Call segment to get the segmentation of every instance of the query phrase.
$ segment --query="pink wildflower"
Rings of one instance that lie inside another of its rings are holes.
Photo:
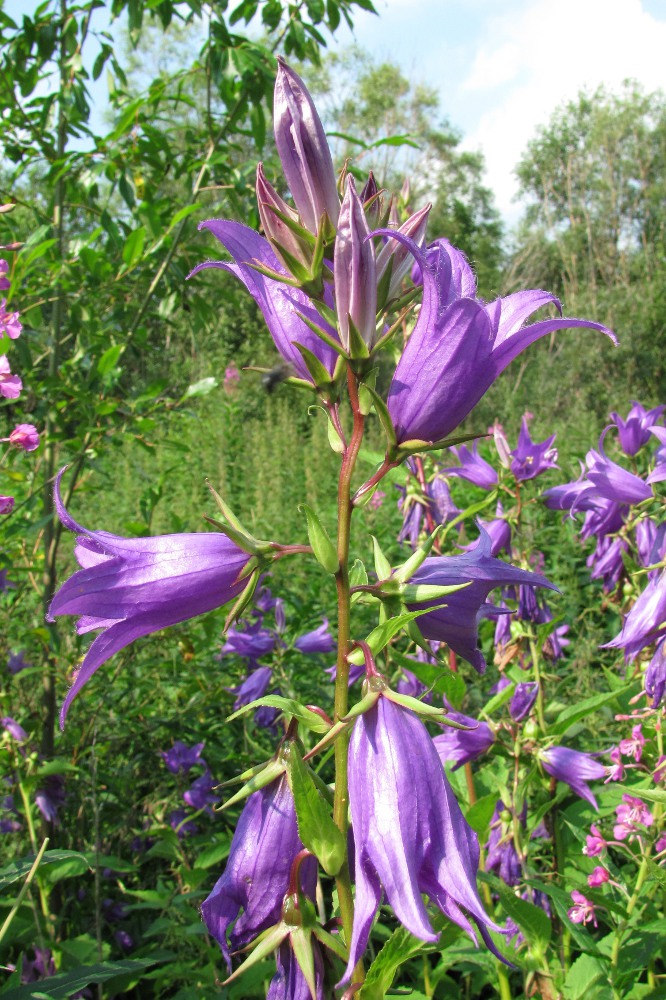
[[[233,393],[240,380],[240,373],[235,365],[230,365],[225,369],[225,373],[223,386],[225,393],[229,394]]]
[[[666,834],[663,834],[656,842],[654,846],[655,851],[656,855],[666,851]]]
[[[571,897],[575,905],[568,910],[569,919],[573,922],[579,924],[585,924],[589,922],[593,922],[595,927],[597,926],[596,914],[594,904],[586,898],[583,894],[576,890],[571,891]]]
[[[7,312],[6,307],[6,299],[0,300],[0,338],[6,335],[11,339],[17,339],[20,335],[22,331],[22,325],[18,318],[18,312]]]
[[[0,495],[0,514],[7,514],[12,512],[14,505],[14,497],[8,496]]]
[[[640,799],[624,794],[622,803],[616,807],[617,822],[614,828],[614,835],[616,839],[622,841],[639,832],[636,828],[638,824],[648,828],[653,822],[653,815]]]
[[[642,728],[640,724],[632,728],[632,737],[620,741],[619,746],[620,752],[625,756],[633,756],[636,762],[641,761],[642,749],[645,744],[645,740],[642,734]]]
[[[13,445],[22,449],[27,452],[34,451],[39,445],[40,440],[38,432],[34,425],[28,424],[19,424],[11,431],[8,441]]]
[[[600,855],[607,845],[607,841],[602,837],[596,825],[592,824],[590,829],[591,833],[586,838],[586,845],[583,849],[583,853],[590,857]]]
[[[620,747],[614,747],[610,752],[610,758],[613,763],[608,769],[608,776],[605,780],[605,784],[611,781],[619,781],[623,780],[625,773],[625,769],[620,756]]]
[[[22,380],[17,376],[11,374],[9,362],[5,355],[0,355],[0,395],[8,399],[17,399],[22,388]]]
[[[368,507],[373,510],[378,510],[382,505],[386,495],[384,491],[380,490],[376,490],[371,498],[368,503]]]
[[[8,261],[4,259],[0,259],[0,290],[7,290],[10,286],[10,282],[6,276],[8,272],[9,268]]]
[[[653,779],[656,784],[666,781],[666,756],[662,755],[658,758],[653,774]]]
[[[602,866],[596,866],[593,871],[588,877],[588,885],[592,888],[598,887],[610,880],[610,876],[607,870]]]

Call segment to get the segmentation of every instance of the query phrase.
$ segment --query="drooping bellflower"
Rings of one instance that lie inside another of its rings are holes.
[[[350,803],[355,851],[356,900],[349,961],[343,981],[348,980],[367,943],[370,929],[384,893],[398,920],[414,935],[429,942],[437,941],[422,898],[423,893],[451,920],[475,938],[474,922],[487,946],[498,955],[488,930],[502,931],[486,914],[475,886],[479,860],[478,839],[465,820],[450,787],[435,746],[422,722],[410,711],[380,695],[375,705],[356,720],[351,737],[348,769]]]
[[[462,713],[454,711],[447,711],[447,718],[469,728],[461,729],[446,726],[441,734],[433,738],[433,742],[443,764],[449,761],[455,762],[453,770],[480,757],[491,747],[495,740],[495,734],[492,728],[486,723],[467,716]]]
[[[56,510],[63,525],[78,534],[75,554],[81,568],[60,587],[49,606],[48,620],[64,614],[78,615],[77,632],[82,634],[95,630],[102,630],[90,646],[64,702],[60,718],[62,727],[71,701],[102,664],[138,638],[220,607],[240,594],[247,582],[239,578],[251,557],[225,535],[216,533],[189,533],[151,537],[123,538],[104,531],[92,531],[78,524],[66,511],[60,495],[60,483],[64,469],[57,476],[55,490]]]
[[[612,420],[617,428],[621,447],[625,454],[631,457],[635,456],[641,448],[650,440],[650,429],[661,417],[666,407],[665,405],[658,406],[647,411],[640,403],[634,401],[625,420],[618,415],[615,411],[610,414]]]
[[[587,782],[605,777],[607,769],[590,755],[567,747],[559,746],[552,746],[539,752],[538,756],[546,772],[553,777],[569,785],[576,794],[587,801],[596,809],[598,808],[593,794],[589,788]]]

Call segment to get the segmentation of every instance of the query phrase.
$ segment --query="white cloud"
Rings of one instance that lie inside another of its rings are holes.
[[[500,211],[510,219],[515,219],[518,211],[512,200],[517,190],[513,170],[538,124],[545,124],[557,106],[574,97],[583,88],[594,88],[603,83],[609,90],[618,89],[624,79],[637,78],[648,90],[666,86],[666,22],[650,15],[638,0],[530,0],[502,15],[490,17],[484,25],[471,69],[461,83],[460,95],[483,102],[485,109],[463,143],[469,148],[481,148],[486,157],[489,186],[494,190]]]

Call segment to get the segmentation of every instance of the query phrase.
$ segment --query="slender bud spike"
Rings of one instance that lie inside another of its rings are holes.
[[[372,348],[376,339],[377,291],[375,257],[372,240],[368,239],[370,232],[361,201],[356,191],[353,178],[349,176],[345,195],[341,207],[334,252],[334,270],[338,321],[342,343],[349,349],[351,339],[350,321],[368,349]]]
[[[322,124],[311,97],[301,78],[279,58],[274,97],[274,123],[276,144],[286,180],[304,225],[313,234],[317,233],[320,218],[325,211],[333,225],[338,224],[339,204],[334,167]]]

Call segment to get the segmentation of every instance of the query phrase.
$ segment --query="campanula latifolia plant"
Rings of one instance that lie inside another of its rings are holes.
[[[569,720],[581,715],[551,712],[546,685],[567,643],[566,628],[549,607],[557,586],[523,534],[537,505],[535,480],[558,469],[553,436],[534,442],[526,417],[513,450],[499,425],[494,430],[498,462],[489,459],[462,423],[513,359],[540,338],[571,327],[616,338],[599,322],[564,317],[557,297],[531,289],[486,302],[478,298],[471,264],[444,238],[426,240],[427,205],[400,218],[392,195],[354,177],[348,164],[337,177],[317,110],[301,78],[280,59],[275,88],[275,140],[286,183],[279,194],[258,165],[255,185],[263,234],[239,222],[213,218],[200,224],[227,256],[197,265],[189,280],[206,268],[228,271],[244,285],[266,320],[287,382],[324,413],[330,445],[340,458],[335,531],[330,532],[319,513],[303,502],[303,539],[257,539],[216,492],[210,532],[128,539],[80,526],[55,492],[59,518],[78,535],[76,554],[81,568],[55,593],[49,616],[78,615],[77,632],[98,631],[64,701],[63,714],[96,670],[137,638],[229,604],[223,654],[246,660],[247,676],[234,688],[236,716],[271,710],[255,721],[275,732],[275,753],[240,776],[241,787],[222,807],[242,805],[225,868],[201,907],[205,927],[219,945],[230,983],[273,955],[277,965],[267,993],[272,998],[382,997],[407,958],[432,955],[456,942],[446,967],[453,976],[460,956],[480,954],[504,998],[511,996],[511,968],[520,965],[543,996],[552,977],[544,928],[554,917],[574,928],[597,916],[596,903],[577,889],[569,917],[558,880],[561,855],[557,808],[572,793],[595,808],[595,789],[610,773],[603,755],[570,746]],[[556,508],[568,505],[605,518],[606,534],[620,531],[630,509],[647,516],[659,465],[645,478],[612,462],[602,444],[588,456],[586,480],[554,490]],[[330,579],[331,606],[312,610],[313,627],[286,644],[284,608],[261,582],[276,560],[306,558]],[[356,559],[352,531],[375,499],[384,500],[398,478],[409,550],[393,565],[375,538],[372,568]],[[336,653],[332,704],[310,705],[300,692],[280,693],[274,663],[286,650],[307,658]],[[617,640],[630,661],[664,637],[662,568],[629,611]],[[640,861],[638,892],[654,859],[654,815],[630,799],[619,802],[613,844]],[[363,476],[366,433],[371,420],[382,428],[385,452]],[[176,744],[163,758],[175,770],[196,763],[202,748]],[[484,707],[480,695],[494,625],[496,691]],[[209,770],[185,802],[205,810],[216,802]],[[651,433],[633,410],[620,432],[639,449]],[[487,759],[495,766],[478,801],[472,764]],[[654,702],[664,688],[659,649],[648,683]],[[610,925],[618,955],[632,913]],[[641,530],[652,573],[658,526],[652,542]],[[623,985],[610,968],[609,981],[619,996]],[[390,935],[389,954],[377,948]]]

